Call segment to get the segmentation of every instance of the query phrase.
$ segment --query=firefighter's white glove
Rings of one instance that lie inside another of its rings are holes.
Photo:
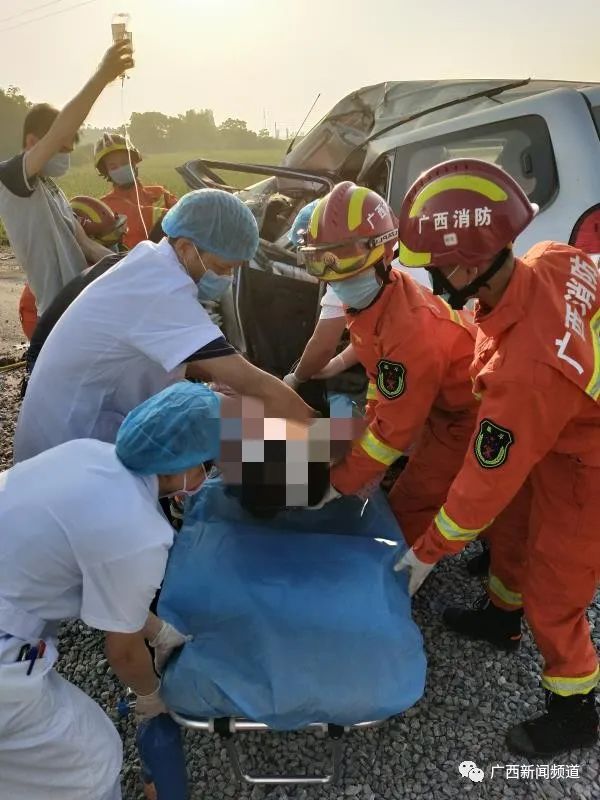
[[[295,373],[290,373],[283,377],[283,382],[288,386],[294,391],[296,391],[302,382],[296,377]]]
[[[182,634],[166,621],[162,621],[162,624],[156,636],[151,640],[149,640],[149,644],[154,650],[154,663],[156,671],[160,675],[172,652],[186,642],[191,640],[192,636]]]
[[[411,547],[394,565],[394,571],[398,572],[408,570],[408,588],[409,596],[413,597],[435,566],[435,564],[430,564],[423,562],[417,558]]]
[[[318,510],[322,508],[327,504],[332,501],[342,496],[334,487],[330,484],[325,494],[319,503],[315,505],[308,507],[307,511],[308,510]]]
[[[164,713],[168,713],[167,708],[160,697],[160,683],[155,691],[148,695],[137,695],[135,706],[135,718],[138,723],[152,718]]]

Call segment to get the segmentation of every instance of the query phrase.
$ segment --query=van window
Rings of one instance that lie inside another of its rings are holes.
[[[600,106],[594,106],[596,107],[592,107],[592,114],[595,124],[597,130],[600,136]]]
[[[415,179],[425,170],[445,160],[464,157],[481,159],[501,166],[518,182],[530,199],[542,209],[549,204],[558,188],[558,179],[551,140],[547,126],[542,117],[532,115],[493,123],[447,134],[401,147],[396,150],[392,195],[392,203],[395,207],[400,204],[405,193]]]
[[[370,171],[364,182],[366,186],[378,193],[382,197],[387,199],[389,194],[391,171],[391,166],[392,160],[389,156],[385,156],[382,160],[381,158]]]

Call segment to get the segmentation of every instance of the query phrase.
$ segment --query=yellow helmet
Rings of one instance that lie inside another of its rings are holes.
[[[333,190],[317,204],[313,211],[305,235],[305,244],[297,249],[308,273],[323,281],[332,282],[346,279],[355,275],[384,259],[392,261],[394,244],[397,239],[397,227],[394,215],[386,201],[375,192],[365,187],[360,187],[348,180],[335,186]]]
[[[114,133],[104,133],[102,137],[97,141],[94,147],[94,164],[99,173],[106,178],[106,172],[102,165],[103,158],[110,153],[129,150],[131,154],[132,164],[138,164],[142,159],[138,150],[130,144],[128,148],[126,139],[123,135]]]

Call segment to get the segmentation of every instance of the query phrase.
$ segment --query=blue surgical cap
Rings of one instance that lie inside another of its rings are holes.
[[[168,475],[182,472],[218,457],[220,446],[220,403],[217,395],[204,385],[182,380],[153,396],[132,410],[125,418],[118,432],[116,443],[116,454],[123,464],[132,471],[142,474]]]
[[[180,237],[190,238],[201,250],[212,253],[229,261],[248,260],[254,257],[258,246],[259,238],[258,227],[254,216],[244,203],[237,197],[223,190],[209,189],[202,189],[185,194],[167,213],[162,220],[162,229],[167,236],[175,238]]]
[[[288,237],[292,244],[297,247],[300,243],[300,234],[305,232],[308,228],[312,214],[320,199],[316,199],[302,208],[296,217],[289,233]]]

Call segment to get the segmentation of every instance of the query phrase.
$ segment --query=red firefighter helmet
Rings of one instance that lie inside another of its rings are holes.
[[[347,181],[336,185],[332,191],[317,204],[311,216],[305,236],[305,245],[299,248],[299,253],[308,273],[324,281],[332,282],[352,277],[383,259],[389,262],[393,257],[393,247],[397,237],[397,227],[395,217],[387,202],[374,191]]]
[[[130,150],[132,164],[134,165],[140,162],[142,158],[138,150],[129,141],[129,147],[126,139],[122,134],[114,133],[104,133],[94,146],[94,164],[101,176],[106,177],[106,171],[103,162],[104,157],[110,153]]]
[[[125,215],[116,215],[108,205],[99,199],[88,196],[76,196],[70,200],[71,208],[89,237],[108,246],[114,245],[120,241],[126,230],[127,219]]]
[[[500,167],[480,160],[464,158],[446,161],[424,172],[413,184],[405,196],[399,215],[399,259],[406,267],[485,266],[490,262],[520,234],[533,219],[538,210],[514,179]]]

